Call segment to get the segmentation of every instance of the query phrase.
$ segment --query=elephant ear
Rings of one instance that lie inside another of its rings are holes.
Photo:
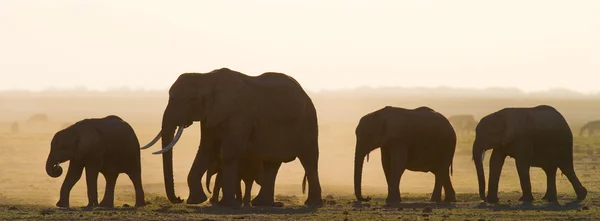
[[[208,77],[214,78],[214,84],[211,88],[210,92],[203,92],[206,93],[211,93],[207,108],[207,114],[206,119],[208,127],[213,127],[219,124],[228,118],[236,110],[237,110],[243,100],[245,100],[241,97],[245,95],[242,93],[244,86],[244,82],[238,76],[232,75],[219,76],[215,75]],[[202,97],[207,97],[207,94],[201,94]]]
[[[75,159],[81,160],[89,153],[93,150],[99,145],[100,139],[99,131],[91,125],[90,125],[88,121],[88,124],[81,125],[79,129],[79,136],[77,142],[77,146],[75,155]]]
[[[377,142],[381,148],[381,146],[383,146],[388,137],[392,136],[393,131],[389,131],[387,127],[388,127],[386,117],[381,113],[375,117],[373,128],[374,134],[378,139]],[[392,132],[390,133],[387,132]]]
[[[504,119],[504,136],[501,143],[504,146],[509,144],[519,137],[523,135],[526,130],[525,128],[527,124],[528,120],[527,113],[516,111],[518,110],[508,110],[503,113]]]

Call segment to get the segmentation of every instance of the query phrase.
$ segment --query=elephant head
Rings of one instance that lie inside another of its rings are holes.
[[[162,149],[152,154],[163,154],[163,169],[166,192],[168,197],[171,202],[176,203],[184,202],[180,198],[175,195],[173,180],[172,157],[172,151],[170,151],[177,142],[181,135],[184,129],[191,125],[195,121],[202,121],[202,127],[211,128],[218,125],[230,116],[237,110],[245,108],[239,108],[240,101],[244,100],[242,91],[244,84],[240,76],[243,74],[225,68],[221,68],[205,74],[197,73],[187,73],[181,74],[171,87],[169,91],[169,100],[164,112],[162,120],[162,127],[158,135],[148,144],[141,148],[146,149],[153,145],[161,138],[162,144]],[[173,134],[177,128],[177,132],[174,138]]]
[[[85,121],[81,121],[71,126],[57,132],[54,136],[51,142],[51,149],[46,162],[46,171],[48,175],[54,178],[61,176],[63,170],[62,169],[59,164],[71,160],[82,160],[92,150],[99,144],[99,136],[98,132],[93,125]]]
[[[483,166],[485,151],[495,148],[503,148],[511,143],[525,132],[525,124],[527,120],[527,116],[526,113],[507,108],[483,117],[476,127],[476,137],[473,145],[472,154],[473,160],[476,168],[479,186],[479,195],[482,200],[486,200],[485,195],[485,178]]]
[[[382,145],[385,135],[385,121],[377,114],[381,113],[371,113],[361,118],[355,131],[356,137],[355,159],[354,174],[354,185],[355,195],[358,201],[369,201],[371,197],[363,198],[361,192],[362,174],[364,159],[372,151]]]

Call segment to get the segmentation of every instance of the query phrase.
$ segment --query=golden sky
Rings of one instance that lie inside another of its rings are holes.
[[[519,88],[528,91],[562,87],[583,92],[599,92],[600,85],[600,1],[505,0],[501,1],[474,0],[404,1],[305,0],[299,1],[265,0],[174,1],[92,0],[80,1],[0,0],[0,89],[30,89],[86,87],[96,89],[128,86],[134,88],[165,89],[183,72],[205,72],[225,66],[250,75],[271,71],[283,72],[293,76],[308,90],[344,88],[362,86],[443,86],[481,88],[494,86]]]

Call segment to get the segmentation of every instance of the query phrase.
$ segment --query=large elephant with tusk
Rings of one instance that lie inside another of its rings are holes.
[[[543,169],[547,177],[547,187],[546,194],[542,199],[549,201],[557,201],[556,178],[557,167],[561,170],[571,183],[580,201],[586,198],[587,190],[580,182],[576,175],[573,165],[573,137],[572,132],[564,117],[553,107],[546,105],[541,105],[533,107],[505,108],[483,117],[476,128],[476,137],[473,145],[472,154],[477,173],[479,184],[479,194],[481,199],[490,203],[498,203],[498,184],[505,158],[509,156],[515,159],[516,167],[520,181],[523,194],[519,201],[530,202],[534,200],[532,195],[529,171],[531,167],[538,167]],[[485,177],[483,167],[483,163],[485,151],[492,149],[489,166],[489,180],[487,198],[485,194]]]
[[[318,173],[319,150],[318,145],[318,125],[316,111],[311,99],[296,80],[285,74],[272,72],[264,73],[258,76],[250,76],[226,68],[222,68],[206,73],[185,73],[180,75],[169,90],[169,101],[163,115],[162,128],[156,138],[142,149],[148,148],[161,139],[163,148],[153,154],[163,154],[163,163],[164,177],[167,196],[172,203],[183,202],[174,192],[172,160],[172,149],[182,134],[183,130],[195,121],[201,121],[201,137],[200,146],[188,176],[189,196],[186,203],[194,205],[208,200],[202,188],[201,178],[207,170],[216,160],[220,160],[222,167],[220,174],[223,194],[219,204],[223,206],[239,206],[239,202],[235,200],[236,183],[238,179],[238,166],[242,157],[254,157],[263,162],[263,183],[259,193],[252,201],[253,205],[270,206],[274,204],[274,186],[277,173],[282,162],[289,162],[298,158],[305,170],[305,175],[308,179],[309,189],[306,205],[322,205],[321,190]]]

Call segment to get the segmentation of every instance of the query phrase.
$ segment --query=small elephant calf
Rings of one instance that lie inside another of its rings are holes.
[[[88,201],[88,206],[114,207],[114,189],[117,178],[120,173],[126,173],[134,184],[136,199],[135,207],[145,206],[144,192],[142,186],[141,175],[140,146],[136,134],[130,125],[117,116],[111,115],[103,118],[84,119],[56,133],[51,142],[51,149],[46,162],[46,171],[49,176],[56,178],[62,174],[62,169],[59,164],[70,160],[67,174],[60,191],[60,199],[55,206],[62,207],[69,207],[69,197],[71,189],[80,178],[85,167],[86,174]],[[102,173],[106,180],[106,190],[102,201],[98,205],[97,186],[98,173]]]
[[[262,161],[255,158],[242,158],[239,165],[238,172],[238,177],[237,188],[236,199],[238,202],[242,202],[244,206],[250,206],[251,191],[254,181],[259,185],[262,185]],[[212,198],[211,196],[210,200],[211,203],[217,203],[219,199],[219,192],[221,188],[221,183],[220,176],[221,166],[220,162],[216,162],[207,172],[206,181],[206,187],[210,194],[210,180],[213,175],[217,174],[215,181]],[[241,181],[244,181],[245,187],[243,198],[242,197],[241,185]]]

